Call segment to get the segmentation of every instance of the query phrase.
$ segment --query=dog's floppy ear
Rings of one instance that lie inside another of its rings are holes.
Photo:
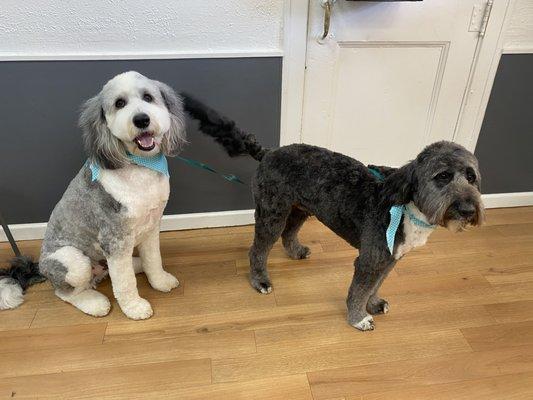
[[[100,97],[98,94],[85,102],[82,108],[79,120],[79,125],[83,132],[85,149],[90,160],[104,168],[109,169],[117,169],[123,167],[127,162],[125,145],[111,133],[107,126],[106,120]]]
[[[383,184],[383,193],[382,197],[384,201],[391,205],[401,205],[409,203],[412,199],[417,185],[415,173],[415,165],[416,161],[412,161],[407,164],[391,172],[386,178]]]
[[[170,127],[168,132],[164,134],[161,145],[161,149],[164,154],[168,156],[176,155],[179,151],[182,145],[186,142],[185,129],[185,117],[183,107],[183,100],[171,87],[161,82],[157,82],[161,95],[168,110],[170,115]]]

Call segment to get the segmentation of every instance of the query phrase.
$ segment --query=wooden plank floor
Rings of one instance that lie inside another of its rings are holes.
[[[533,399],[533,208],[489,210],[486,227],[455,235],[441,229],[434,233],[428,244],[405,257],[383,285],[382,295],[391,303],[391,313],[376,317],[376,331],[361,333],[345,323],[345,298],[353,270],[352,264],[356,252],[314,219],[303,227],[300,239],[314,251],[310,260],[289,261],[278,242],[272,252],[269,264],[275,291],[269,295],[259,295],[247,284],[247,250],[253,235],[252,226],[163,233],[161,246],[166,268],[181,280],[180,288],[167,295],[150,289],[144,276],[138,278],[141,294],[152,302],[155,314],[149,321],[127,321],[114,301],[110,315],[104,318],[88,317],[54,296],[48,282],[30,288],[24,304],[16,310],[0,312],[0,398],[197,399],[313,399],[317,400],[410,399]],[[24,253],[38,256],[40,241],[20,242]],[[0,244],[0,263],[5,264],[10,256],[8,245]],[[111,296],[110,282],[104,282],[100,290]]]

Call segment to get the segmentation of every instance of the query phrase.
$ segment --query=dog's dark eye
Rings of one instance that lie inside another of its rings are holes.
[[[149,94],[147,93],[143,95],[143,100],[149,103],[151,103],[153,101],[153,97]]]
[[[115,101],[115,107],[119,109],[123,108],[126,104],[126,101],[124,99],[120,98]]]
[[[474,171],[470,169],[469,168],[466,172],[466,177],[469,183],[472,184],[476,181],[476,175]]]
[[[446,183],[450,182],[453,177],[453,173],[446,171],[445,171],[438,174],[433,178],[440,183]]]

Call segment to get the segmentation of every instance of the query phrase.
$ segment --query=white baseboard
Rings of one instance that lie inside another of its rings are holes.
[[[15,240],[24,240],[43,239],[44,235],[46,229],[47,223],[29,223],[25,224],[10,224],[9,227],[13,236]],[[0,242],[4,242],[7,241],[7,238],[2,227],[0,227]]]
[[[254,223],[254,212],[253,208],[248,210],[241,210],[216,212],[196,213],[176,215],[164,215],[161,222],[161,231],[166,231],[192,229],[246,225]]]
[[[164,215],[161,222],[161,231],[193,229],[230,226],[248,225],[254,223],[254,209],[242,210],[185,214],[179,215]],[[43,239],[47,223],[29,223],[27,224],[14,224],[9,226],[15,240],[24,240]],[[5,242],[7,239],[2,228],[0,226],[0,242]]]
[[[484,204],[486,208],[518,207],[523,206],[533,206],[533,192],[519,192],[517,193],[509,193],[487,194],[482,195],[482,199]]]

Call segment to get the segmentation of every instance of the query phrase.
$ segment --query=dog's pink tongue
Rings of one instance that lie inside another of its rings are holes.
[[[152,146],[154,142],[154,138],[150,135],[144,135],[138,138],[137,139],[138,143],[143,147],[147,148]]]

